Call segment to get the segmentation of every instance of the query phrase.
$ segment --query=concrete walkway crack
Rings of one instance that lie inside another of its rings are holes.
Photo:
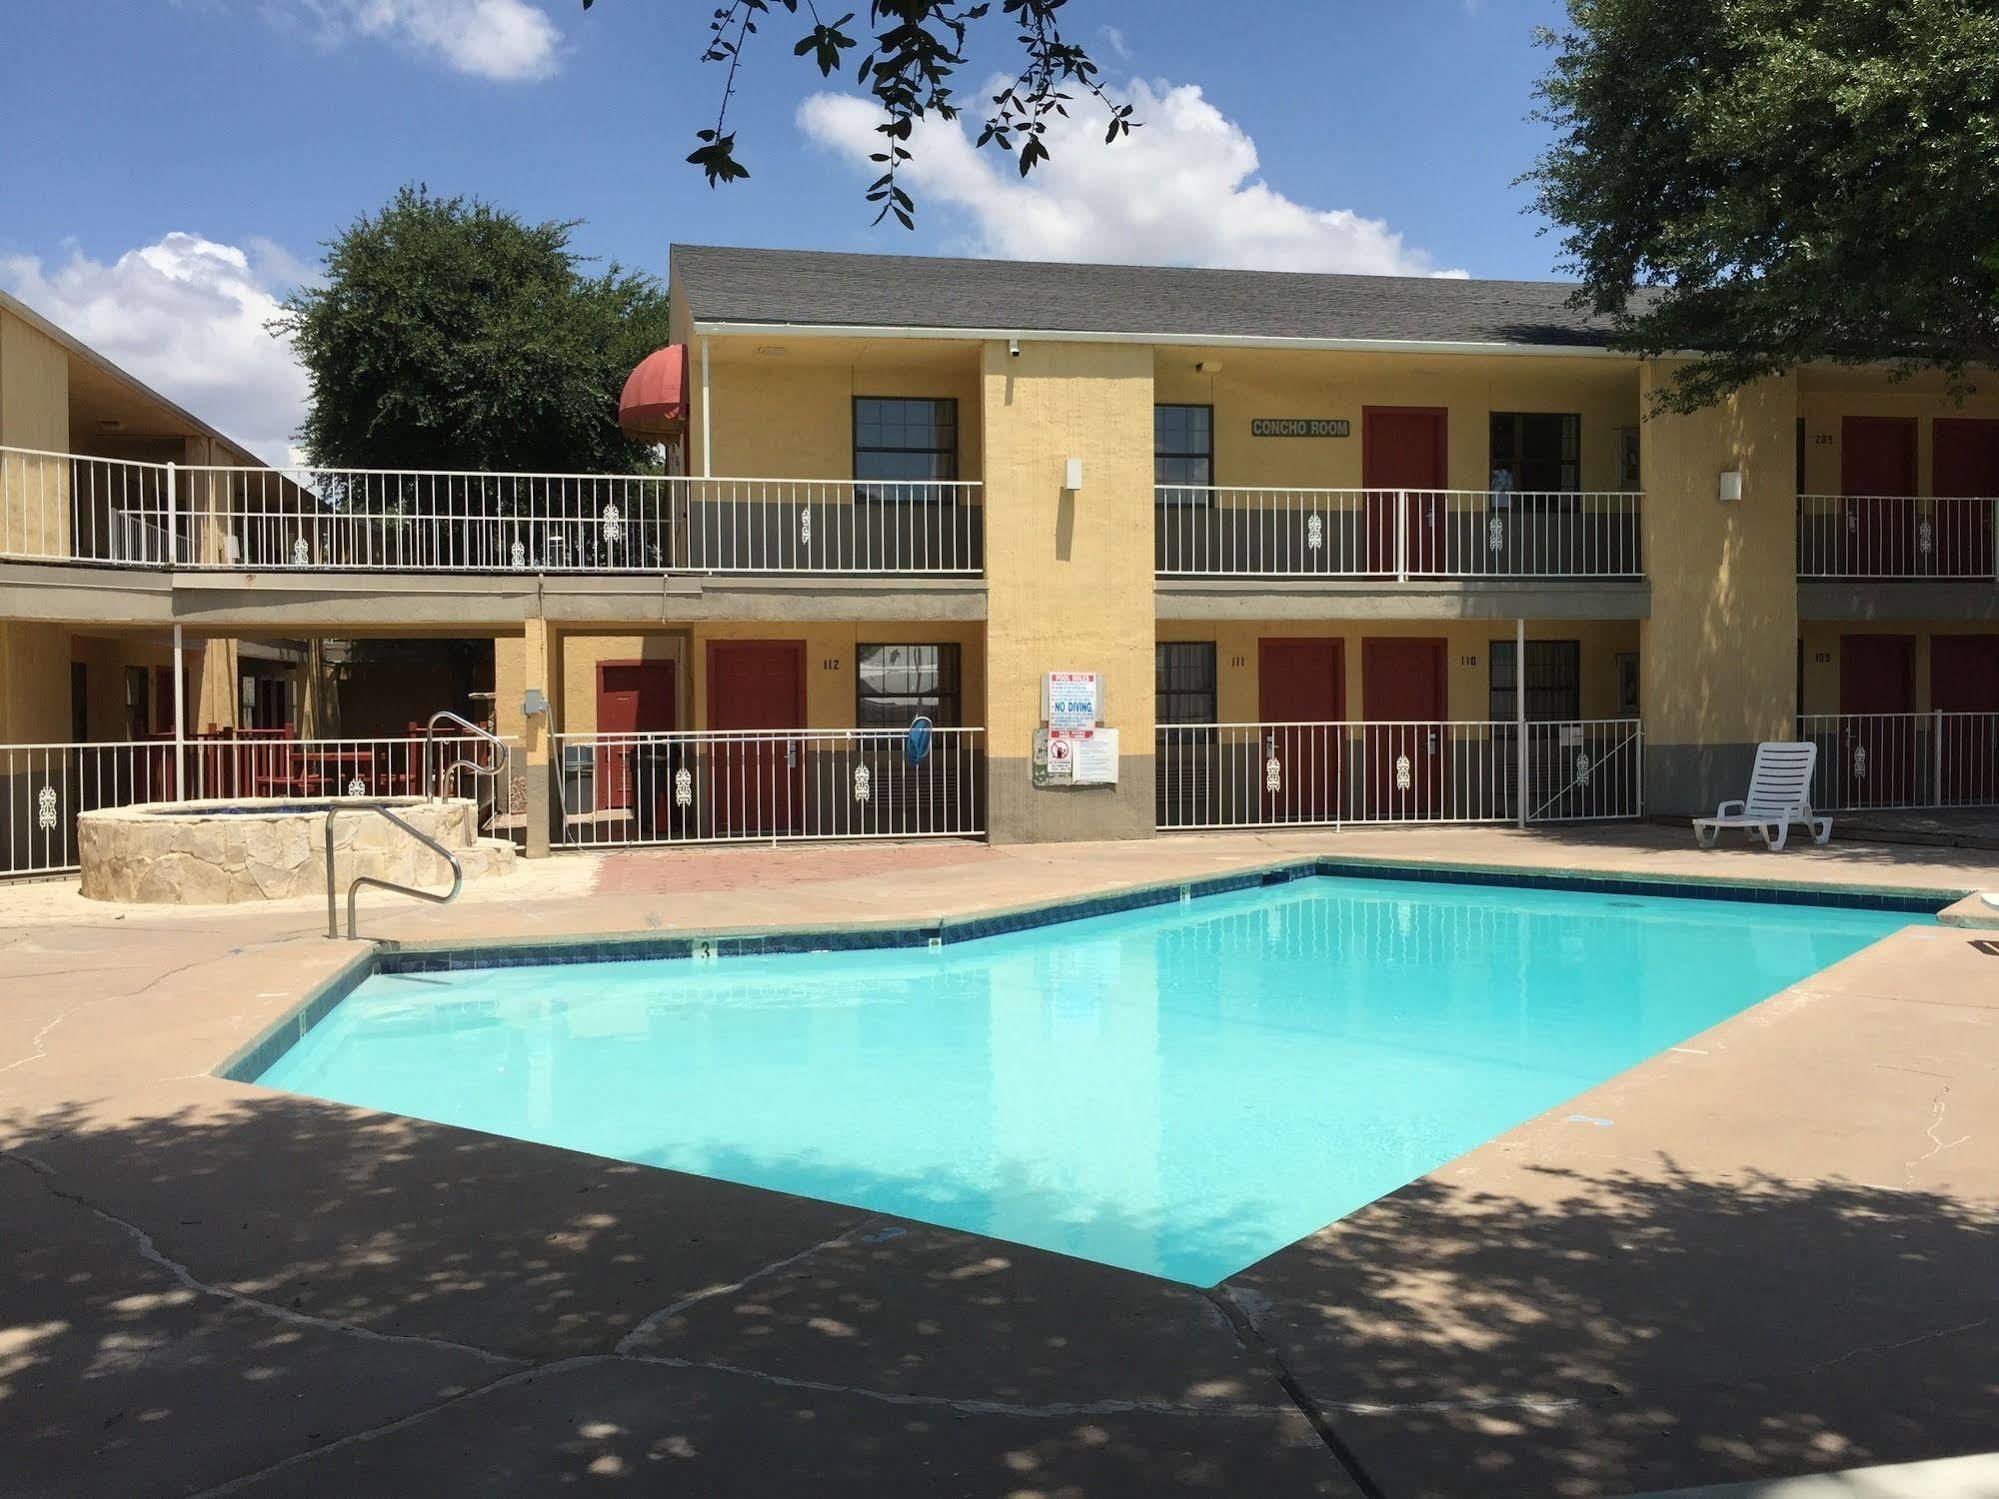
[[[781,1272],[847,1240],[868,1226],[874,1220],[865,1220],[845,1229],[840,1233],[752,1271],[734,1282],[706,1287],[645,1316],[617,1341],[613,1350],[617,1355],[628,1355],[658,1327],[666,1321],[705,1301],[742,1290],[762,1279]]]
[[[1853,1359],[1889,1352],[1983,1328],[1992,1322],[1992,1317],[1984,1317],[1969,1322],[1932,1330],[1894,1341],[1860,1346],[1808,1367],[1806,1373],[1816,1373]]]
[[[1025,1419],[1051,1419],[1136,1413],[1196,1417],[1266,1418],[1293,1413],[1289,1405],[1224,1404],[1190,1405],[1177,1402],[1128,1399],[1110,1399],[1024,1404],[980,1398],[888,1391],[768,1372],[726,1363],[661,1355],[624,1354],[612,1356],[621,1361],[671,1369],[719,1374],[783,1388],[853,1397],[896,1406],[949,1410],[960,1414]]]
[[[298,1452],[258,1469],[196,1492],[188,1499],[219,1499],[257,1482],[348,1447],[369,1442],[407,1428],[452,1407],[541,1375],[555,1373],[571,1367],[586,1367],[605,1360],[605,1355],[591,1355],[533,1365],[458,1392],[372,1427],[349,1433],[324,1444]]]
[[[1926,1136],[1932,1143],[1930,1149],[1922,1155],[1905,1163],[1905,1187],[1913,1187],[1916,1167],[1946,1151],[1968,1142],[1971,1136],[1967,1135],[1945,1142],[1939,1132],[1947,1107],[1946,1101],[1951,1089],[1946,1084],[1932,1102],[1932,1118],[1926,1130]]]
[[[46,1038],[64,1022],[86,1009],[112,1001],[134,999],[177,976],[215,960],[211,958],[196,959],[157,975],[135,989],[82,1001],[62,1011],[41,1027],[30,1041],[32,1052],[0,1067],[0,1075],[48,1057]]]
[[[81,1195],[57,1185],[55,1170],[46,1163],[18,1151],[0,1151],[0,1157],[14,1162],[38,1176],[52,1196],[74,1204],[127,1235],[142,1258],[191,1291],[294,1326],[308,1327],[390,1345],[421,1346],[468,1355],[485,1361],[519,1367],[527,1360],[452,1340],[416,1334],[383,1333],[352,1322],[309,1314],[202,1280],[185,1265],[162,1252],[150,1233],[136,1224],[93,1203]]]
[[[899,1393],[780,1375],[729,1364],[664,1356],[613,1353],[575,1356],[529,1366],[453,1394],[369,1428],[351,1433],[198,1492],[190,1499],[220,1499],[273,1476],[336,1452],[402,1431],[454,1407],[542,1377],[619,1364],[714,1374],[779,1388],[852,1397],[907,1408],[943,1410],[966,1416],[1056,1420],[1127,1414],[1154,1414],[1179,1417],[1268,1418],[1293,1414],[1293,1406],[1230,1405],[1192,1406],[1163,1401],[1099,1400],[1029,1405],[971,1398]],[[1380,1499],[1378,1491],[1369,1488],[1370,1499]]]
[[[1231,1325],[1244,1350],[1261,1357],[1298,1412],[1304,1416],[1338,1464],[1365,1499],[1385,1499],[1384,1491],[1360,1463],[1358,1457],[1333,1428],[1327,1414],[1300,1384],[1276,1348],[1264,1336],[1224,1284],[1204,1293]]]

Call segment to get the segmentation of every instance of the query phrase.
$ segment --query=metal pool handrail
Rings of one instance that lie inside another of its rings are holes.
[[[505,769],[506,743],[494,734],[449,710],[439,710],[427,721],[424,738],[422,794],[432,801],[442,799],[441,783],[462,768],[489,779],[498,777]],[[436,783],[431,777],[431,749],[436,727],[441,722],[456,725],[470,735],[487,742],[499,753],[492,763],[485,764],[469,759],[461,759],[443,767]]]
[[[324,829],[327,884],[328,939],[337,939],[334,819],[343,812],[375,812],[416,839],[445,860],[452,870],[452,883],[448,892],[440,894],[369,875],[357,875],[349,885],[347,895],[347,938],[352,941],[356,936],[357,914],[356,902],[358,890],[364,885],[405,894],[440,906],[455,901],[462,889],[464,873],[462,865],[453,852],[437,840],[394,813],[379,802],[356,802],[328,808]]]

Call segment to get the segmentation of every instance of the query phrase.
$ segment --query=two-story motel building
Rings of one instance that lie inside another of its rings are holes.
[[[188,745],[256,731],[297,737],[266,793],[293,783],[372,791],[365,754],[314,766],[315,741],[399,735],[439,706],[480,712],[520,748],[496,824],[541,849],[724,838],[969,834],[1005,841],[1143,837],[1197,827],[1682,814],[1739,794],[1757,741],[1806,735],[1822,743],[1819,800],[1832,807],[1999,803],[1999,383],[1953,402],[1939,382],[1864,368],[1801,368],[1690,417],[1652,411],[1668,366],[1612,351],[1564,285],[978,261],[677,246],[672,255],[670,341],[627,388],[633,428],[669,443],[663,478],[268,471],[14,302],[0,304],[0,741],[15,746],[8,817],[44,837],[41,866],[57,867],[44,792],[59,752],[86,782],[87,742],[173,739],[181,773],[133,772],[130,797],[206,780],[219,760]],[[1050,745],[1049,673],[1094,674],[1096,734]],[[929,757],[911,765],[902,735],[919,714],[938,729]]]

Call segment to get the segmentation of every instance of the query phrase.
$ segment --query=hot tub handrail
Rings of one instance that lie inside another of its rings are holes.
[[[334,825],[336,817],[347,812],[375,812],[416,839],[447,862],[453,872],[450,890],[441,894],[368,875],[357,875],[349,885],[347,893],[347,938],[352,941],[356,936],[357,914],[356,901],[358,891],[363,885],[405,894],[430,903],[442,905],[455,901],[462,889],[464,875],[463,866],[453,852],[440,842],[378,802],[354,801],[328,808],[324,829],[327,884],[328,939],[337,939]]]
[[[426,725],[423,743],[422,793],[433,802],[442,798],[442,783],[461,768],[487,778],[496,778],[505,770],[506,742],[486,729],[449,710],[441,710],[432,714]],[[464,757],[441,769],[437,779],[433,781],[431,763],[435,730],[440,722],[455,725],[470,735],[491,745],[497,753],[490,765]]]

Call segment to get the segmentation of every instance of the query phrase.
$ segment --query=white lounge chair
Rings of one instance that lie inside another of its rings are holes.
[[[1722,828],[1742,828],[1759,833],[1771,851],[1784,849],[1791,825],[1800,824],[1812,833],[1814,844],[1825,845],[1831,837],[1832,820],[1814,816],[1809,800],[1818,747],[1810,742],[1766,742],[1758,746],[1750,787],[1743,800],[1722,802],[1713,817],[1692,819],[1701,848],[1712,849]]]

